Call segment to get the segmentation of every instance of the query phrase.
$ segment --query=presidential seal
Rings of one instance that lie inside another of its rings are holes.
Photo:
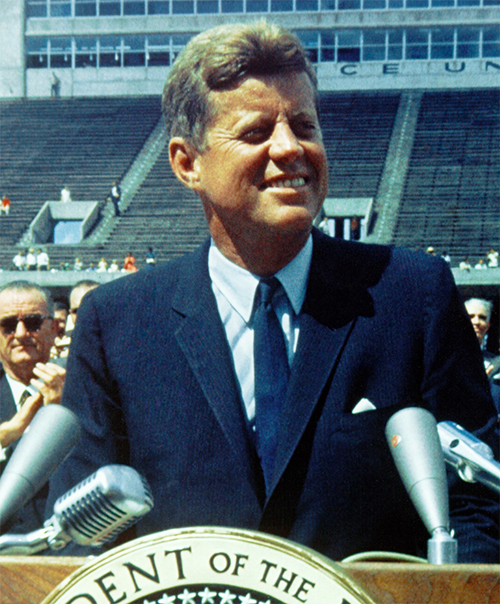
[[[214,527],[197,527],[177,530],[169,530],[138,539],[94,559],[71,575],[46,598],[43,604],[376,604],[334,562],[315,552],[298,544],[266,534],[244,530]]]

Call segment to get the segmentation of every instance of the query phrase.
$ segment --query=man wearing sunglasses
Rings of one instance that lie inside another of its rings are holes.
[[[16,281],[0,287],[0,473],[7,460],[37,411],[43,404],[60,404],[65,376],[65,369],[49,362],[50,351],[57,333],[57,323],[53,317],[53,302],[48,292],[36,285],[25,281]],[[4,529],[10,532],[24,533],[41,527],[43,523],[43,513],[47,491],[43,488]]]

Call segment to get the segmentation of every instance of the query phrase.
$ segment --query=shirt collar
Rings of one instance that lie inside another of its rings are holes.
[[[248,324],[252,313],[255,292],[259,282],[259,277],[238,266],[226,258],[218,249],[212,239],[208,257],[209,272],[213,285],[217,287],[230,304],[242,317]],[[308,277],[312,256],[313,243],[311,234],[305,245],[295,258],[275,275],[281,283],[287,295],[295,314],[299,314],[305,297]]]
[[[34,387],[30,385],[26,385],[19,381],[14,379],[5,372],[5,376],[9,384],[16,406],[19,407],[19,402],[24,392],[27,390],[33,395],[37,393],[37,391]]]

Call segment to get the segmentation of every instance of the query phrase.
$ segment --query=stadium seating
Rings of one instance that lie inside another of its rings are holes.
[[[17,250],[16,245],[45,201],[58,200],[61,187],[68,184],[74,200],[105,202],[112,180],[121,180],[160,119],[160,103],[157,97],[118,98],[0,101],[0,123],[2,142],[0,173],[1,191],[13,201],[10,216],[0,218],[0,267],[7,270]],[[429,245],[448,252],[458,261],[462,256],[479,257],[492,247],[498,248],[500,176],[500,93],[495,90],[424,92],[403,195],[400,205],[394,237],[395,244],[423,248]],[[53,268],[80,257],[86,266],[104,256],[109,262],[114,258],[121,262],[128,250],[135,254],[139,268],[150,245],[162,261],[192,250],[208,233],[199,200],[174,178],[168,165],[167,153],[163,152],[145,177],[127,208],[102,240],[70,246],[47,245]],[[325,92],[320,95],[321,118],[330,171],[329,197],[371,197],[376,200],[400,98],[398,92]]]
[[[472,90],[468,91],[426,92],[423,96],[407,178],[396,229],[395,244],[421,248],[430,245],[442,251],[446,249],[453,259],[459,260],[466,256],[475,261],[491,248],[497,249],[500,241],[500,223],[499,219],[500,195],[500,92],[496,90]]]

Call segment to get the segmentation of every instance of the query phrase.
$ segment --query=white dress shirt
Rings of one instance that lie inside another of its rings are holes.
[[[8,383],[11,390],[14,401],[16,407],[16,411],[19,411],[21,406],[20,403],[21,398],[24,392],[27,390],[32,394],[30,395],[36,394],[37,390],[31,385],[27,386],[6,374],[5,375]],[[7,453],[8,447],[2,447],[0,442],[0,462],[5,461],[7,457]]]
[[[255,293],[259,282],[259,277],[231,262],[220,252],[212,241],[208,260],[210,277],[219,312],[233,357],[234,366],[248,420],[252,423],[255,415],[254,374],[253,343],[254,338],[252,320]],[[295,258],[275,275],[283,286],[273,298],[273,305],[285,335],[289,363],[291,366],[297,346],[300,328],[299,321],[301,310],[305,296],[312,254],[312,236],[310,236],[305,246]]]

